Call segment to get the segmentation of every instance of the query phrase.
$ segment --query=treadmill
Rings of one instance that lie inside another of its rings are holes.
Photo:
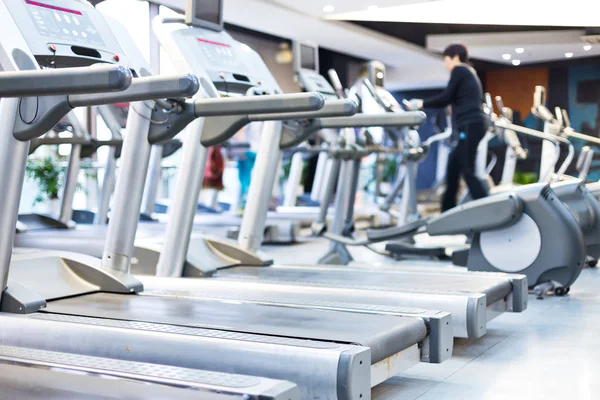
[[[261,303],[268,297],[270,302],[276,301],[280,291],[271,284],[319,288],[324,300],[333,301],[328,292],[333,287],[362,291],[362,301],[381,306],[381,298],[373,289],[384,291],[390,300],[387,305],[446,310],[452,314],[454,335],[460,337],[480,337],[486,333],[486,322],[507,311],[521,312],[527,307],[527,285],[525,277],[517,275],[485,274],[457,275],[453,273],[435,274],[424,269],[421,274],[407,274],[406,281],[402,275],[381,276],[381,281],[388,280],[394,285],[383,287],[365,286],[363,282],[376,277],[367,271],[363,280],[361,271],[345,277],[343,281],[333,282],[339,276],[350,270],[342,267],[269,266],[269,260],[256,251],[262,240],[261,234],[268,202],[260,198],[262,194],[271,192],[273,181],[268,172],[278,159],[281,130],[270,133],[263,152],[257,157],[256,176],[254,190],[249,196],[250,200],[237,246],[214,240],[207,246],[191,232],[190,221],[194,206],[185,203],[185,198],[180,199],[179,213],[170,220],[157,269],[159,276],[216,277],[230,282],[241,279],[263,284],[263,290],[271,289],[270,296],[264,291],[262,296],[241,294],[238,287],[227,291],[225,282],[218,293],[212,291],[217,298],[250,301]],[[162,45],[174,60],[187,60],[179,63],[180,71],[193,71],[201,74],[205,67],[196,61],[197,55],[191,37],[225,43],[225,35],[198,28],[175,28],[157,18],[154,23],[154,29]],[[368,127],[386,123],[390,126],[414,125],[425,119],[422,113],[395,114],[388,113],[375,116],[364,115],[349,117],[314,119],[306,130],[314,132],[322,128]],[[132,267],[136,273],[153,275],[156,260],[141,252],[135,256],[140,262]],[[313,87],[321,85],[320,92],[336,92],[317,71],[305,69],[303,81],[313,83]],[[159,290],[159,286],[149,278],[140,277],[148,287]],[[189,187],[194,177],[181,178],[181,187]],[[313,274],[329,268],[333,274],[325,273],[330,279]],[[278,304],[288,304],[299,299],[281,298]],[[287,278],[288,271],[297,268],[298,274],[292,278]],[[186,292],[203,293],[203,289],[193,290],[187,285]],[[306,305],[315,298],[309,298],[300,303]],[[341,293],[337,301],[345,296]],[[187,220],[181,215],[187,213]]]
[[[311,43],[294,42],[294,58],[303,61],[296,66],[296,75],[300,83],[304,86],[311,86],[310,80],[314,73],[319,73],[318,63],[312,63],[313,57],[318,57],[318,47]],[[367,225],[366,228],[383,228],[392,226],[396,220],[391,214],[381,209],[375,202],[358,205],[352,213],[352,223],[362,222],[361,226]],[[313,225],[313,231],[318,231],[326,224],[328,219],[331,220],[331,225],[335,225],[336,213],[340,211],[340,207],[332,207],[328,204],[325,211],[324,205],[296,207],[292,205],[292,200],[277,208],[278,212],[287,213],[300,213],[311,218]],[[319,191],[319,199],[322,203],[330,203],[326,200],[327,190],[330,186],[328,180],[338,178],[339,168],[331,167],[335,162],[330,158],[327,165],[321,168],[321,173],[334,171],[338,172],[338,174],[333,173],[325,177],[315,177],[318,184],[320,180],[321,187]],[[363,95],[353,87],[348,91],[348,97],[359,101],[359,112],[371,115],[378,114],[380,110],[367,107],[366,99]],[[334,82],[335,90],[328,84],[330,90],[334,90],[334,94],[342,98],[347,97],[345,91],[334,70],[329,70],[330,80]],[[384,130],[385,129],[375,126],[368,129]],[[377,77],[369,76],[369,80]],[[319,171],[319,165],[316,170]],[[313,222],[317,221],[317,225]]]
[[[272,121],[265,124],[262,147],[255,169],[255,180],[242,227],[242,234],[237,243],[194,233],[192,231],[197,199],[202,180],[197,171],[203,171],[206,149],[200,145],[234,122],[254,120],[257,116],[233,118],[221,117],[207,118],[203,125],[198,120],[190,126],[195,136],[184,141],[182,165],[165,238],[138,240],[133,254],[121,263],[127,264],[131,260],[134,273],[149,275],[199,277],[214,276],[233,283],[234,279],[250,279],[264,283],[262,296],[240,293],[237,285],[233,291],[222,286],[220,292],[212,291],[214,300],[230,301],[234,300],[256,305],[277,303],[280,307],[336,310],[345,307],[352,312],[365,312],[365,308],[372,308],[371,312],[402,314],[405,307],[417,309],[417,315],[424,315],[423,310],[442,310],[452,314],[452,328],[454,336],[476,338],[486,334],[486,322],[506,311],[520,312],[527,307],[527,285],[523,276],[511,275],[481,274],[466,286],[465,276],[443,275],[427,273],[410,275],[413,279],[407,283],[395,275],[388,277],[394,285],[390,287],[364,286],[353,274],[347,277],[351,282],[337,282],[339,291],[332,291],[331,279],[321,283],[312,278],[312,267],[298,267],[310,281],[306,284],[296,277],[285,280],[283,266],[264,267],[272,264],[268,257],[254,251],[261,242],[269,195],[274,181],[273,173],[279,159],[281,143],[295,142],[323,128],[415,125],[425,120],[424,113],[406,113],[401,114],[361,115],[352,117],[316,118],[308,122],[301,138],[289,135],[290,127],[283,128],[280,122]],[[159,16],[152,25],[159,40],[181,71],[191,72],[231,94],[235,87],[243,93],[259,79],[277,91],[278,87],[262,61],[256,54],[217,28],[192,27],[167,21]],[[68,250],[69,246],[83,252],[100,252],[97,239],[79,234],[70,241],[42,237],[39,246]],[[292,297],[279,297],[279,289],[272,283],[318,288],[311,297],[298,293]],[[140,277],[146,287],[162,294],[176,287],[174,282]],[[114,231],[111,245],[119,249],[111,253],[128,254],[126,242],[133,244],[133,239],[118,236],[132,232]],[[319,73],[306,69],[306,81],[313,81],[332,92],[336,92]],[[221,67],[234,63],[242,82],[231,73],[221,79]],[[203,299],[200,289],[195,291],[187,287],[186,298]],[[135,217],[138,209],[130,202],[130,207],[122,219]],[[123,190],[133,194],[137,182],[131,181]],[[361,301],[352,298],[358,289],[361,295]],[[336,275],[346,271],[340,267],[334,267]],[[275,280],[270,274],[282,274],[281,279]],[[139,157],[136,153],[136,165],[139,169]],[[256,277],[247,277],[250,270]],[[222,48],[228,49],[224,58]],[[199,295],[190,297],[190,291]],[[109,256],[102,248],[105,259]]]
[[[190,111],[194,116],[265,113],[310,112],[324,106],[323,96],[313,93],[290,95],[271,95],[224,99],[202,99],[203,91],[193,100],[180,101],[199,89],[198,81],[191,76],[151,77],[148,70],[136,70],[127,56],[130,52],[119,46],[103,16],[89,4],[76,0],[59,0],[23,3],[0,1],[0,34],[12,40],[2,43],[5,54],[18,54],[15,70],[52,61],[59,68],[46,72],[58,86],[68,79],[69,87],[85,87],[97,82],[124,86],[132,79],[129,70],[146,77],[134,79],[129,88],[122,93],[36,98],[21,103],[22,113],[17,113],[19,99],[2,100],[0,110],[3,120],[15,122],[5,124],[0,159],[8,165],[1,171],[13,171],[0,176],[0,182],[6,190],[2,228],[12,232],[16,220],[29,139],[43,134],[45,126],[51,126],[75,105],[91,105],[131,101],[137,112],[129,114],[128,131],[123,144],[122,169],[115,193],[115,204],[109,225],[106,249],[102,260],[76,253],[24,249],[12,251],[12,239],[7,235],[0,243],[4,294],[0,306],[0,339],[4,345],[163,365],[288,380],[297,384],[302,398],[370,399],[370,388],[420,361],[441,362],[450,356],[452,348],[449,314],[440,311],[429,317],[425,312],[397,313],[390,315],[229,302],[215,299],[193,299],[167,293],[144,293],[141,282],[129,274],[135,229],[152,141],[166,140],[179,131],[166,124],[152,127],[151,121],[160,121],[164,114],[158,105]],[[42,28],[36,13],[46,21],[76,19],[91,32],[86,39],[61,37],[60,43]],[[22,120],[37,103],[43,105],[32,120]],[[65,112],[47,113],[47,109],[57,101]],[[100,60],[118,67],[84,67]],[[155,104],[141,103],[145,98],[172,98]],[[65,78],[61,69],[70,65],[80,65]]]
[[[309,207],[295,206],[294,192],[301,180],[303,165],[301,148],[304,147],[304,142],[294,148],[282,148],[282,154],[286,150],[293,150],[290,173],[284,189],[284,205],[277,207],[276,211],[268,211],[266,224],[263,230],[263,245],[278,244],[288,244],[297,243],[302,226],[307,227],[320,215],[320,207]],[[301,89],[306,92],[318,92],[328,99],[337,99],[338,97],[335,91],[327,81],[313,80],[306,71],[315,72],[315,76],[319,76],[319,70],[318,47],[311,43],[303,43],[296,41],[293,44],[293,62],[294,74]],[[227,213],[215,214],[199,214],[194,217],[194,228],[200,230],[210,227],[231,227],[227,231],[227,237],[235,240],[239,238],[240,226],[244,218]],[[375,209],[377,207],[365,207],[356,213],[356,220],[368,223],[371,227],[389,226],[391,222],[390,216]],[[168,223],[168,215],[164,215],[158,219],[163,223]],[[333,216],[333,208],[325,218]],[[214,63],[214,59],[209,59],[209,64]],[[214,64],[206,68],[215,68]],[[301,46],[304,46],[305,51],[301,51]],[[218,80],[215,85],[219,85]]]
[[[47,351],[32,347],[10,345],[8,339],[0,349],[0,384],[3,398],[37,399],[116,399],[125,397],[133,399],[162,399],[166,398],[197,399],[253,399],[264,398],[276,400],[300,399],[299,389],[290,382],[147,363],[124,361],[103,357],[92,357],[72,352]],[[11,36],[12,45],[3,42],[0,47],[0,114],[6,126],[1,147],[13,150],[24,160],[29,149],[23,129],[14,129],[24,117],[28,116],[28,109],[31,104],[41,113],[49,103],[61,108],[60,99],[75,103],[81,100],[81,96],[94,98],[102,95],[115,96],[114,92],[126,89],[132,84],[131,72],[119,66],[41,71],[35,66],[33,57],[24,48],[14,47],[20,41],[18,36]],[[3,311],[0,315],[3,322],[9,322],[11,315],[5,311],[15,305],[14,300],[27,294],[16,284],[3,291],[1,305]],[[37,336],[44,335],[51,340],[62,340],[38,326],[27,328],[30,334]],[[19,168],[9,153],[4,155],[3,162],[16,168],[16,173],[23,172],[24,164]],[[32,12],[32,16],[38,16],[37,21],[49,21],[48,11]],[[8,226],[16,222],[18,207],[13,207],[14,215],[8,218]],[[3,235],[3,248],[7,248],[12,234]],[[2,324],[2,334],[6,337],[10,326]],[[7,13],[4,3],[0,3],[0,12]],[[36,125],[39,121],[36,116],[28,121]],[[3,199],[9,203],[19,198],[11,199],[7,196]],[[140,97],[130,93],[125,99]],[[15,115],[18,108],[21,112],[20,118]],[[12,170],[4,168],[5,176]],[[44,97],[37,97],[37,93],[44,93]],[[11,258],[9,254],[3,254],[4,258]],[[15,312],[28,312],[17,308]],[[19,71],[24,66],[30,70]]]

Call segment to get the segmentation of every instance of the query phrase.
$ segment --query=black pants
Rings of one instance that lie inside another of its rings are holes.
[[[458,144],[454,150],[450,154],[447,167],[446,184],[446,189],[442,201],[442,211],[446,211],[456,206],[460,179],[461,174],[467,185],[472,199],[477,199],[485,197],[488,195],[487,189],[481,180],[476,176],[475,169],[475,164],[479,142],[482,140],[487,131],[488,127],[487,121],[483,120],[473,121],[458,126],[459,139]]]

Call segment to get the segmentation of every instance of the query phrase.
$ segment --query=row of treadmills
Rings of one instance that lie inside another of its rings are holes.
[[[318,72],[316,56],[299,57],[304,93],[284,94],[257,53],[228,35],[214,18],[215,2],[180,2],[186,17],[166,11],[153,19],[152,29],[178,70],[178,74],[154,76],[126,28],[84,0],[0,0],[0,186],[4,192],[0,199],[0,282],[3,293],[0,305],[0,392],[7,398],[30,399],[308,399],[370,399],[371,388],[420,362],[441,363],[451,358],[454,338],[478,338],[486,334],[488,322],[505,312],[522,312],[527,308],[529,284],[525,275],[450,269],[440,266],[405,265],[399,268],[362,265],[342,266],[277,265],[259,251],[276,172],[283,149],[292,148],[323,129],[343,130],[364,127],[414,127],[426,122],[422,112],[358,114],[356,102],[342,97]],[[30,142],[44,135],[75,108],[130,103],[109,223],[59,231],[26,232],[14,235]],[[227,141],[245,125],[261,121],[261,143],[237,243],[197,232],[194,221],[208,147]],[[140,224],[139,215],[152,146],[169,141],[184,131],[177,185],[166,224]]]

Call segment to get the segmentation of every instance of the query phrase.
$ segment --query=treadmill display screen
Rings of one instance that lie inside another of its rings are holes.
[[[46,36],[71,42],[79,42],[94,46],[104,46],[104,42],[90,19],[81,11],[63,8],[43,3],[37,1],[25,0],[30,15],[40,35]]]
[[[300,48],[301,68],[304,69],[317,71],[316,58],[316,48],[305,45],[301,45]]]
[[[188,7],[186,11],[186,22],[190,23],[193,25],[202,26],[206,23],[216,26],[222,26],[222,0],[189,0]]]

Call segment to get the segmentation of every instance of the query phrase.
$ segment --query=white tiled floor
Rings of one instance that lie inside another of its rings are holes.
[[[453,359],[441,364],[419,364],[374,389],[373,398],[377,400],[429,400],[564,399],[575,400],[600,399],[600,269],[586,269],[573,287],[570,294],[563,298],[550,296],[543,300],[537,300],[532,295],[528,311],[520,314],[504,314],[488,325],[488,335],[478,340],[456,340]],[[327,242],[319,240],[288,247],[271,247],[266,249],[279,263],[314,263],[327,247]],[[380,256],[365,250],[353,250],[353,255],[360,261],[381,261]]]

